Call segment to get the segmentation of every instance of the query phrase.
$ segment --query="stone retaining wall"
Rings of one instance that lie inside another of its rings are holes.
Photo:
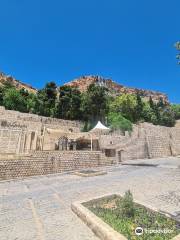
[[[113,161],[110,161],[106,158],[103,157],[102,153],[98,151],[94,152],[86,151],[70,151],[72,152],[63,151],[59,152],[59,151],[53,152],[37,152],[31,156],[21,156],[20,160],[15,159],[11,159],[7,160],[5,159],[0,161],[0,180],[4,180],[9,179],[23,177],[48,174],[64,172],[74,170],[92,168],[107,165],[111,165]]]
[[[0,119],[5,119],[10,121],[12,120],[13,122],[17,120],[17,121],[21,121],[26,122],[27,125],[28,121],[30,125],[34,123],[39,123],[46,124],[50,126],[55,125],[61,125],[61,127],[65,125],[65,126],[78,128],[82,127],[82,124],[78,121],[73,121],[60,119],[48,117],[41,116],[34,114],[28,113],[24,113],[17,111],[11,110],[7,110],[2,106],[0,106]]]

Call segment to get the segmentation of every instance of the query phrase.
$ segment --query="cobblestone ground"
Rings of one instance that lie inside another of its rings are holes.
[[[130,189],[133,193],[135,199],[142,202],[174,215],[180,220],[180,168],[178,168],[180,164],[180,158],[170,158],[166,159],[142,160],[138,162],[159,163],[158,167],[122,165],[107,168],[108,175],[85,178],[70,174],[60,174],[27,178],[23,180],[5,181],[0,183],[0,240],[91,240],[98,240],[89,229],[70,209],[71,202],[91,197],[93,198],[104,194],[115,193],[123,194],[126,190]]]

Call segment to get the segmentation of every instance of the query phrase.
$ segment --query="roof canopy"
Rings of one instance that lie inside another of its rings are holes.
[[[97,131],[104,132],[102,131],[106,132],[110,130],[111,129],[105,126],[99,121],[98,121],[97,125],[89,132],[99,132]]]

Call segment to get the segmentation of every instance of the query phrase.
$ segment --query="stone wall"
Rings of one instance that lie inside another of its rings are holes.
[[[170,138],[172,149],[173,155],[180,155],[180,124],[179,124],[180,122],[178,122],[175,128],[172,128],[170,132]]]
[[[27,153],[32,150],[37,150],[42,148],[42,141],[41,137],[38,133],[37,131],[34,131],[22,128],[10,127],[2,127],[1,125],[0,130],[0,154],[7,153],[12,153],[16,154],[23,153]]]
[[[79,130],[82,126],[82,124],[78,121],[72,121],[54,118],[47,117],[41,116],[35,114],[18,112],[19,111],[8,110],[4,110],[6,109],[2,106],[0,106],[0,119],[8,120],[15,123],[17,121],[22,122],[26,125],[33,126],[31,127],[37,126],[37,124],[45,124],[48,128],[48,126],[51,127],[55,126],[55,127],[59,126],[59,128],[64,127],[71,128],[71,127],[79,131]],[[34,122],[35,124],[33,124]]]
[[[65,172],[66,171],[70,171],[74,170],[92,168],[107,165],[111,165],[113,161],[103,157],[101,152],[97,151],[96,152],[84,151],[75,151],[67,152],[59,151],[49,152],[41,151],[35,153],[31,156],[22,156],[18,158],[6,160],[8,159],[0,160],[0,180],[5,180],[15,178],[31,176],[48,174]]]
[[[160,126],[155,126],[151,124],[145,123],[144,122],[141,126],[145,131],[146,140],[148,145],[150,158],[162,157],[171,156],[175,156],[179,154],[180,153],[179,149],[180,143],[180,130],[179,126],[178,121],[176,126],[172,128]]]
[[[21,143],[21,139],[22,135],[23,134],[21,129],[13,129],[9,130],[8,128],[1,128],[0,131],[0,152],[9,153],[15,153],[19,151]]]
[[[65,121],[65,120],[46,117],[39,116],[34,114],[23,113],[16,111],[7,110],[6,111],[4,107],[0,107],[0,153],[26,153],[32,150],[43,150],[43,144],[46,144],[45,150],[55,150],[55,143],[53,134],[46,134],[46,129],[58,129],[67,132],[71,132],[78,133],[82,127],[82,123],[75,121]],[[58,137],[57,135],[56,140],[57,142]]]
[[[180,155],[180,123],[178,120],[176,126],[172,128],[160,126],[156,126],[152,124],[148,123],[142,123],[138,125],[133,125],[133,131],[130,135],[120,136],[115,136],[111,135],[107,136],[101,136],[100,140],[101,144],[101,147],[108,148],[116,149],[117,158],[119,162],[133,159],[154,158],[160,157],[175,156]]]
[[[136,139],[136,140],[131,143],[133,144],[130,144],[124,147],[123,151],[121,153],[121,159],[119,160],[123,161],[137,159],[144,159],[149,158],[149,154],[147,144],[145,140],[143,139]]]

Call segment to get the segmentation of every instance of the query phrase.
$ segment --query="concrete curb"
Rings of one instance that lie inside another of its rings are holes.
[[[77,203],[73,203],[71,206],[72,211],[79,217],[80,217],[83,222],[94,232],[94,234],[102,240],[128,240],[124,236],[112,229],[109,225],[104,222],[94,214],[82,205],[83,204]]]
[[[112,193],[110,194],[102,195],[93,199],[88,198],[71,204],[71,208],[74,213],[92,230],[94,234],[102,240],[127,240],[127,238],[121,234],[116,231],[102,220],[89,210],[85,207],[82,204],[89,201],[98,199],[115,195],[120,196],[122,196],[118,193]],[[142,203],[144,202],[136,201],[135,199],[134,203],[136,203],[142,205],[151,210],[155,212],[158,212],[168,217],[170,217],[171,216],[167,213],[163,213],[159,210],[149,205]],[[176,236],[171,240],[180,240],[180,234]]]

